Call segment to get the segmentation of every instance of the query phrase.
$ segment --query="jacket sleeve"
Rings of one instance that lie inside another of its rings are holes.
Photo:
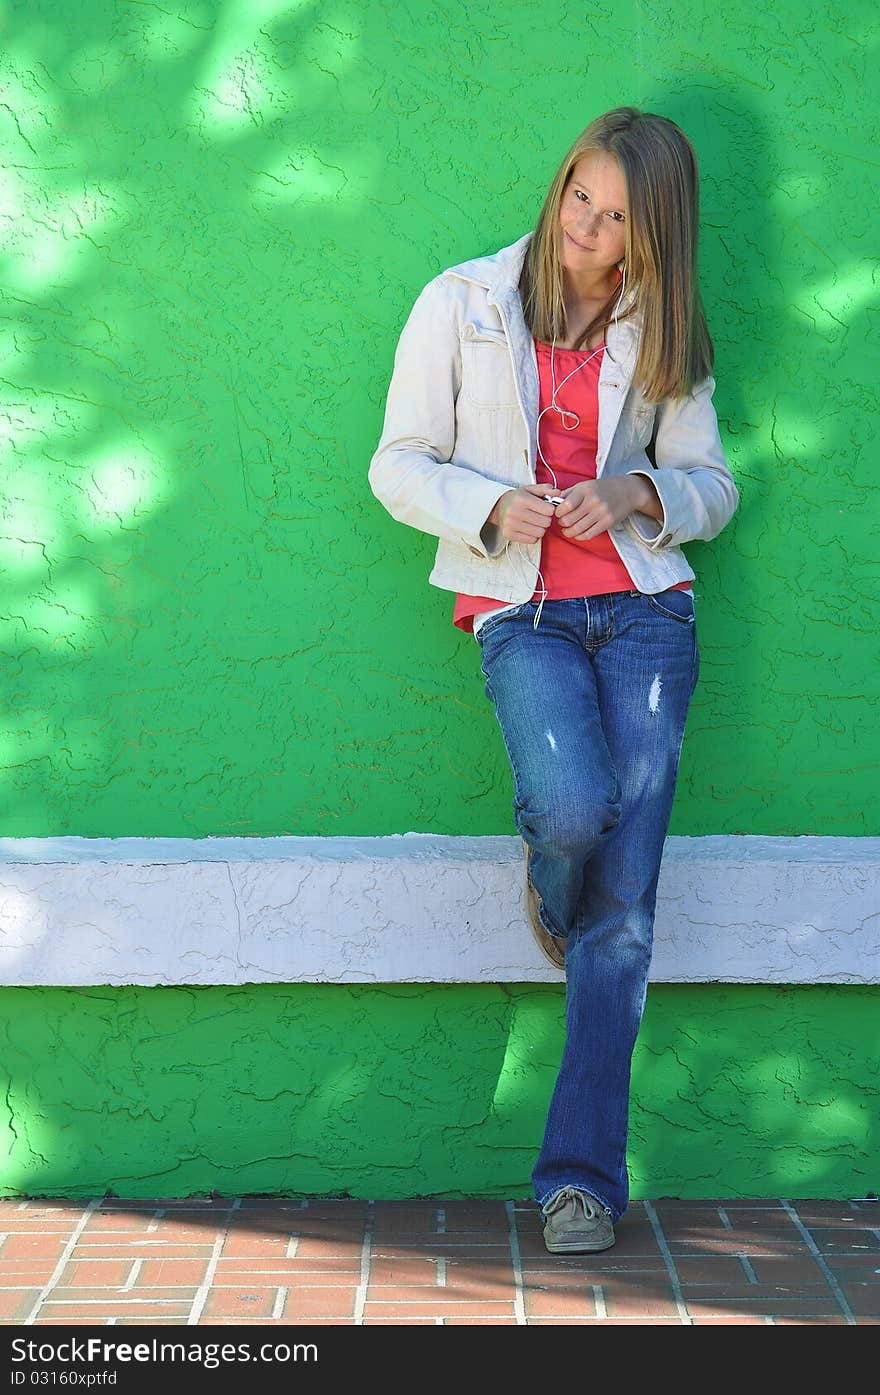
[[[443,539],[466,544],[482,557],[497,555],[506,547],[498,529],[485,523],[496,502],[511,486],[451,461],[456,437],[456,402],[461,384],[461,355],[459,335],[451,300],[440,276],[427,285],[415,302],[399,340],[387,397],[383,432],[370,464],[368,478],[373,493],[396,520]]]
[[[725,460],[712,399],[716,381],[709,376],[686,397],[658,404],[654,444],[656,469],[636,469],[630,472],[644,475],[655,487],[663,508],[663,520],[658,520],[640,512],[630,514],[628,524],[643,543],[655,551],[696,539],[709,540],[718,535],[733,516],[739,500],[738,490]]]

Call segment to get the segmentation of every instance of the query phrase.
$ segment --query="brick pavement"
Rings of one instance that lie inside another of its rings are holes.
[[[104,1198],[89,1201],[0,1199],[0,1325],[182,1325],[186,1326],[343,1325],[664,1325],[745,1324],[876,1325],[880,1320],[880,1204],[874,1201],[719,1200],[634,1202],[618,1227],[615,1248],[593,1256],[551,1256],[544,1249],[537,1210],[527,1201],[402,1201],[310,1200],[248,1197],[217,1199],[127,1200]]]

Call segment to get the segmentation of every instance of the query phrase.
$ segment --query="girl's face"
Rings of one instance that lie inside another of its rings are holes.
[[[560,208],[560,258],[563,268],[575,275],[608,273],[625,255],[627,209],[625,184],[618,162],[604,151],[588,152],[576,162],[563,195]]]

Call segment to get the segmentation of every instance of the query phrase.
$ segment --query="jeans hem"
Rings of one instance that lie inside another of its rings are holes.
[[[537,903],[537,916],[546,931],[556,940],[560,941],[564,944],[568,938],[567,934],[559,932],[548,923],[543,903],[539,895]]]
[[[529,864],[529,859],[531,852],[531,848],[526,839],[520,835],[526,855],[526,871],[527,883],[535,894],[535,910],[538,920],[545,930],[556,940],[564,943],[568,937],[568,932],[557,930],[550,922],[545,908],[543,899],[537,889],[531,876]]]
[[[571,1187],[587,1193],[597,1201],[612,1216],[612,1221],[616,1222],[623,1213],[617,1213],[613,1207],[609,1206],[605,1197],[599,1193],[590,1185],[576,1181],[572,1181],[551,1187],[544,1195],[542,1199],[536,1199],[536,1203],[542,1212],[547,1203],[567,1187]]]

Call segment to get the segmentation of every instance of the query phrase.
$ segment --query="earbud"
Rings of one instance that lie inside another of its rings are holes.
[[[621,276],[621,282],[620,291],[615,306],[613,321],[616,330],[618,326],[618,317],[620,305],[623,298],[626,282],[626,276],[627,266],[626,261],[624,258]]]

